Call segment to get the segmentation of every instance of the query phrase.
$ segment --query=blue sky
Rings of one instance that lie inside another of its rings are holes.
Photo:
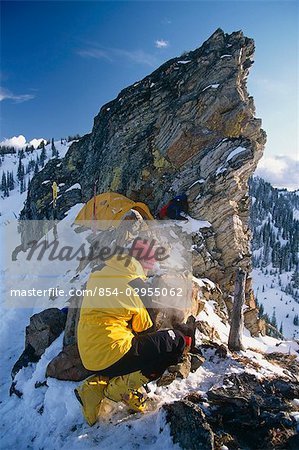
[[[298,83],[298,3],[294,1],[200,1],[121,1],[97,1],[85,2],[71,1],[1,2],[1,119],[0,140],[22,133],[29,140],[35,137],[58,138],[76,133],[84,134],[91,130],[94,117],[104,103],[115,97],[122,88],[145,76],[166,60],[183,52],[198,47],[220,26],[227,33],[240,29],[248,36],[255,39],[256,47],[255,63],[248,80],[249,91],[254,96],[258,116],[263,119],[263,126],[269,136],[265,155],[276,159],[280,155],[294,159],[296,155],[298,113],[297,109]]]

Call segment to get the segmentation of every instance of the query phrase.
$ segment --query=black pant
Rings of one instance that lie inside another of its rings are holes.
[[[123,375],[140,370],[145,376],[151,380],[158,379],[170,365],[176,364],[181,360],[185,345],[184,335],[179,330],[164,330],[144,335],[134,337],[132,341],[132,345],[129,351],[118,361],[109,367],[103,370],[96,372],[100,375],[111,378],[117,376]]]

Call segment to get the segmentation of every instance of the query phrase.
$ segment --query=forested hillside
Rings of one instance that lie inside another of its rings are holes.
[[[255,292],[260,308],[260,314],[268,320],[286,336],[298,338],[299,286],[298,257],[299,223],[299,191],[290,192],[272,187],[269,183],[260,178],[252,178],[250,182],[250,194],[252,201],[250,220],[253,237],[252,241],[253,265],[253,276]]]

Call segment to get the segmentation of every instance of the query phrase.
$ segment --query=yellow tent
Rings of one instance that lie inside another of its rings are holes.
[[[76,224],[87,226],[83,222],[96,220],[97,221],[102,221],[97,223],[96,228],[101,229],[107,229],[112,225],[111,221],[121,221],[124,216],[129,210],[133,209],[139,212],[144,219],[150,220],[154,220],[154,218],[150,212],[149,208],[143,203],[139,202],[135,202],[120,194],[113,192],[107,192],[98,195],[89,200],[86,204],[80,211],[75,220]]]

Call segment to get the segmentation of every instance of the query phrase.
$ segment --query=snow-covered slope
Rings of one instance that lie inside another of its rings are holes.
[[[254,178],[250,185],[250,193],[252,197],[251,220],[251,227],[253,235],[252,245],[253,255],[253,278],[255,294],[263,316],[281,331],[286,338],[299,338],[299,323],[298,319],[299,309],[299,277],[298,268],[299,260],[298,256],[299,228],[299,199],[298,192],[290,192],[273,188],[270,184],[259,178]]]

